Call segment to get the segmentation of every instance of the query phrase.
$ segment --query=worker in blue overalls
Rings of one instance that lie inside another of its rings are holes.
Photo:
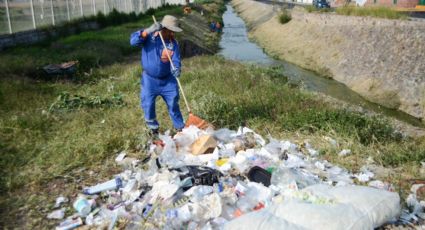
[[[181,63],[179,48],[178,44],[174,38],[174,33],[183,31],[178,26],[177,20],[174,16],[166,15],[160,23],[154,23],[148,28],[137,31],[131,34],[130,41],[131,46],[142,46],[141,58],[141,62],[143,70],[141,81],[141,107],[144,113],[145,122],[150,130],[152,135],[157,136],[159,132],[159,124],[156,118],[155,103],[156,96],[161,96],[166,103],[173,125],[176,131],[180,131],[184,126],[184,121],[179,106],[179,95],[178,86],[176,78],[180,77]],[[167,50],[176,69],[172,70],[167,54]],[[166,45],[166,49],[162,44],[159,34],[160,32],[163,37]]]

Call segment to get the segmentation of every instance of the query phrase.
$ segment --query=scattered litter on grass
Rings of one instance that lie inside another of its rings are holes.
[[[70,75],[74,74],[77,70],[78,61],[70,61],[68,62],[63,63],[59,64],[50,64],[43,67],[43,70],[49,75]]]
[[[324,139],[330,143],[333,147],[337,147],[338,145],[337,141],[334,139],[330,137],[326,136],[324,136]]]
[[[117,163],[123,161],[123,160],[126,156],[128,154],[124,151],[122,151],[122,152],[118,154],[118,155],[115,159],[115,160]]]
[[[417,200],[417,193],[423,189],[417,185],[407,199],[410,210],[404,210],[401,216],[400,199],[391,184],[377,180],[369,181],[375,175],[366,167],[362,167],[359,173],[354,174],[325,160],[317,159],[318,152],[312,145],[306,142],[300,146],[285,140],[281,141],[271,138],[267,141],[250,129],[242,126],[237,132],[227,129],[215,130],[211,129],[203,130],[190,126],[174,136],[160,135],[161,141],[150,144],[148,152],[150,157],[143,166],[139,159],[128,157],[125,151],[119,153],[114,160],[122,167],[123,171],[108,181],[85,187],[73,202],[75,213],[59,225],[57,229],[70,229],[84,224],[96,228],[105,228],[112,229],[118,225],[126,229],[237,229],[282,228],[287,227],[293,229],[342,229],[350,225],[354,228],[373,229],[389,223],[394,224],[423,224],[425,201]],[[358,186],[353,183],[355,178],[362,182],[370,181],[368,186]]]
[[[67,203],[69,201],[68,198],[64,197],[65,196],[61,196],[57,198],[56,201],[54,208],[59,208],[63,203]]]
[[[421,229],[425,228],[425,222],[424,224],[425,216],[425,180],[421,180],[423,181],[415,181],[418,183],[414,183],[411,187],[411,192],[406,199],[406,203],[409,209],[408,210],[404,210],[402,214],[400,219],[404,221],[406,223],[412,223],[418,225],[422,225],[417,228]]]
[[[387,182],[383,182],[379,180],[373,180],[368,183],[368,186],[373,187],[380,189],[386,190],[388,191],[395,192],[395,189],[393,185]]]
[[[56,230],[68,230],[76,228],[84,224],[81,218],[79,217],[75,217],[77,218],[71,218],[64,221],[59,224],[60,225],[56,227]]]
[[[48,214],[47,218],[50,219],[63,219],[65,215],[65,208],[60,209],[56,210],[55,210]]]
[[[351,150],[349,149],[344,149],[337,154],[340,156],[345,156],[351,154]]]
[[[355,176],[358,180],[358,181],[362,182],[366,182],[371,181],[369,180],[375,176],[373,172],[372,172],[368,169],[366,169],[368,168],[364,166],[359,170],[361,171],[357,174],[355,174]]]

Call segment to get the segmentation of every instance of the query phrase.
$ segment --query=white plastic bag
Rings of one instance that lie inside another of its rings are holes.
[[[352,230],[358,230],[362,229],[367,230],[373,229],[372,223],[367,216],[366,216],[360,211],[350,205],[344,204],[317,204],[293,200],[289,200],[279,204],[272,205],[267,210],[271,213],[280,218],[282,218],[291,223],[294,223],[307,229],[318,229],[337,230],[341,229]]]
[[[374,229],[398,217],[401,211],[400,204],[400,198],[398,194],[393,192],[362,186],[348,186],[332,187],[325,185],[313,185],[304,189],[304,191],[308,191],[316,195],[327,197],[333,199],[337,202],[351,205],[357,209],[370,219]]]
[[[252,212],[244,215],[229,222],[224,225],[224,230],[259,230],[280,229],[302,230],[306,229],[302,227],[293,223],[291,223],[270,213],[265,210],[260,210],[262,211]]]

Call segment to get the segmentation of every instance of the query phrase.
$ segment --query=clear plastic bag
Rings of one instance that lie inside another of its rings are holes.
[[[289,188],[295,182],[298,189],[301,189],[306,187],[312,185],[319,183],[319,179],[315,176],[304,173],[301,172],[300,169],[283,167],[279,167],[275,172],[273,172],[271,179],[271,184],[276,186],[282,191],[283,191]]]

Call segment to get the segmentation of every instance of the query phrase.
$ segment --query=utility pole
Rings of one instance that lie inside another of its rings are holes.
[[[53,4],[53,0],[50,0],[51,13],[52,19],[52,25],[55,26],[55,18]]]
[[[67,13],[67,17],[68,21],[70,21],[70,17],[69,4],[69,0],[66,0]]]
[[[33,24],[33,28],[36,29],[36,25],[34,11],[34,7],[33,0],[30,0],[31,9],[32,19]]]
[[[10,17],[9,10],[8,0],[5,0],[6,12],[7,17],[8,21],[8,25],[9,33],[12,34],[12,30]]]

